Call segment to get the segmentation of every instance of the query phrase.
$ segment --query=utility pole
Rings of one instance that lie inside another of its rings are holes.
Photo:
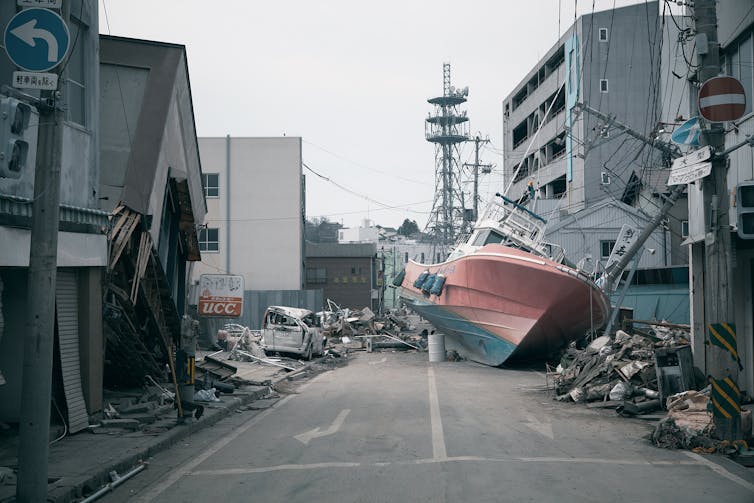
[[[22,392],[20,416],[16,500],[21,503],[47,501],[48,467],[53,359],[56,312],[56,285],[61,163],[62,159],[64,110],[61,106],[61,92],[52,86],[40,91],[40,100],[26,95],[25,100],[33,101],[39,112],[38,138],[34,182],[27,291],[27,325],[23,340]],[[70,2],[66,1],[59,7],[62,11],[59,15],[47,9],[22,9],[11,19],[6,30],[15,22],[20,24],[27,15],[32,19],[16,28],[15,36],[34,48],[37,36],[44,38],[47,47],[45,63],[54,63],[46,68],[59,76],[62,71],[60,65],[69,54],[70,42],[67,26],[70,14]],[[38,53],[22,53],[14,44],[6,43],[6,51],[13,62],[22,69],[38,72],[42,69],[27,68],[38,57]],[[47,29],[37,28],[31,44],[17,33],[21,26],[33,26],[42,19],[49,25]],[[63,78],[54,78],[54,82],[62,82]],[[14,58],[19,56],[24,65]]]
[[[711,324],[735,324],[735,310],[733,305],[731,243],[728,215],[730,203],[727,185],[727,155],[712,156],[712,172],[702,182],[705,204],[709,201],[711,215],[704,245],[704,326],[707,333]],[[693,11],[696,34],[695,44],[698,61],[697,79],[699,84],[720,74],[719,45],[717,30],[716,0],[696,0]],[[731,357],[731,353],[710,343],[707,347],[707,372],[714,388],[717,382],[727,378],[738,389],[738,362]],[[722,414],[712,413],[717,435],[724,440],[742,439],[740,413],[726,418]],[[711,123],[710,128],[702,133],[702,143],[712,147],[715,152],[724,152],[725,140],[723,125],[719,123]]]
[[[29,265],[27,307],[28,311],[28,330],[24,338],[20,441],[18,452],[18,479],[16,496],[19,502],[46,501],[48,464],[55,313],[55,302],[58,236],[63,113],[56,101],[56,91],[46,92],[40,107],[39,135],[35,173],[34,194]]]
[[[479,154],[480,144],[489,143],[490,140],[487,138],[483,139],[478,135],[472,140],[475,144],[475,163],[473,164],[464,163],[465,168],[473,166],[474,170],[473,201],[473,205],[474,221],[478,219],[478,189],[479,167],[483,168],[483,173],[489,173],[491,169],[491,164],[479,164]]]

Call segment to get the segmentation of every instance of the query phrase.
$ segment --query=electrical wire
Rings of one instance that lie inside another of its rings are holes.
[[[68,427],[66,423],[63,415],[59,408],[55,399],[52,400],[53,405],[59,416],[64,427],[64,431],[62,435],[49,443],[49,445],[52,445],[63,439],[67,435],[68,431]]]

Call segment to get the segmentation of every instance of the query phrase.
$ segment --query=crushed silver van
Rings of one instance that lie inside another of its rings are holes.
[[[281,306],[269,306],[265,312],[262,325],[262,337],[260,342],[263,349],[268,353],[277,352],[298,354],[309,360],[314,355],[324,355],[325,339],[322,334],[319,319],[313,312],[305,309]]]

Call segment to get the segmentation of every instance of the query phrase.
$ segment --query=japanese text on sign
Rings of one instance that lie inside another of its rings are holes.
[[[198,313],[201,316],[212,317],[240,317],[243,311],[244,280],[243,276],[210,274],[200,275],[199,290]]]

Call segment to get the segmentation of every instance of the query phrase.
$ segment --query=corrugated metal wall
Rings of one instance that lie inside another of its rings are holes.
[[[315,312],[323,310],[323,289],[314,290],[248,290],[244,292],[244,302],[243,315],[238,318],[200,318],[200,327],[201,331],[200,342],[207,345],[216,342],[218,330],[228,323],[236,323],[257,330],[261,328],[261,320],[267,307],[274,305],[304,308]]]
[[[76,269],[59,269],[57,274],[56,289],[56,303],[61,367],[68,414],[68,429],[71,434],[89,427],[87,410],[82,390],[79,351],[78,297],[78,286]]]

